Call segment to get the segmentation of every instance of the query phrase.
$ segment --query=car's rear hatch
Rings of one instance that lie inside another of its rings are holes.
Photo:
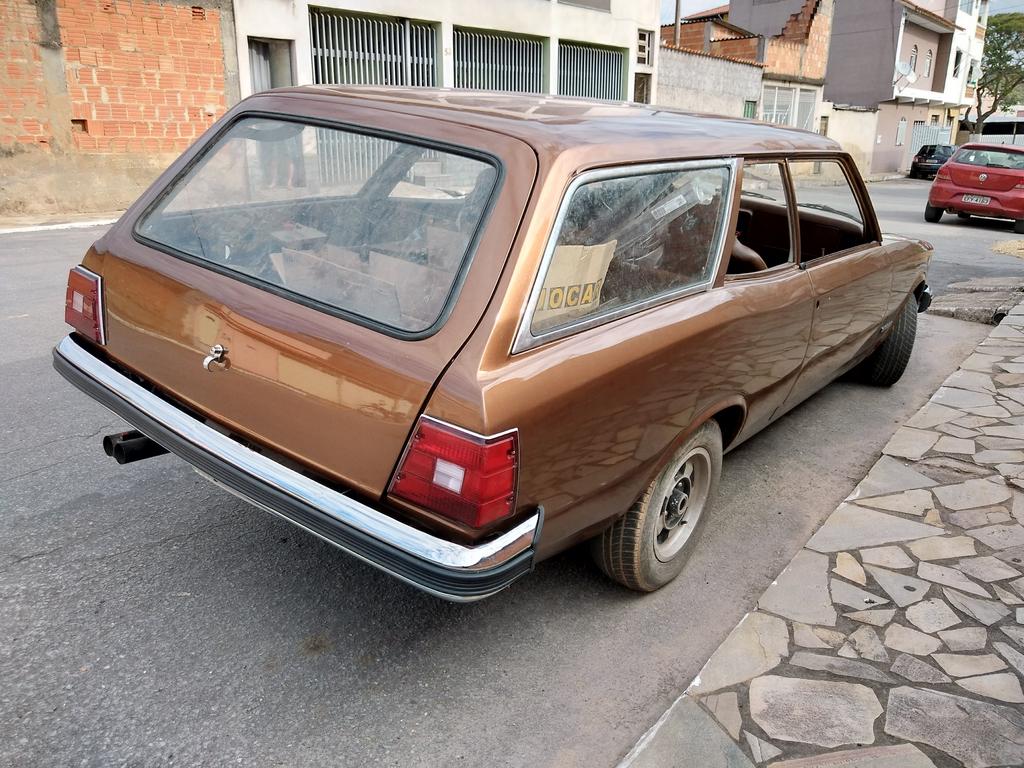
[[[529,145],[508,136],[431,117],[427,111],[367,107],[340,96],[269,94],[246,101],[223,123],[216,153],[190,149],[91,251],[84,264],[104,278],[108,355],[168,395],[236,434],[367,495],[380,496],[433,385],[471,333],[490,300],[512,244],[536,175],[536,157]],[[287,113],[294,119],[343,121],[356,141],[341,140],[326,124],[291,134],[266,113]],[[197,193],[183,179],[239,175],[252,202],[244,205],[230,183],[204,182]],[[394,180],[383,166],[410,145],[415,158]],[[252,131],[287,137],[290,149],[250,142]],[[216,344],[226,349],[222,359],[203,364]],[[274,193],[253,195],[256,176]],[[375,184],[377,190],[360,203],[352,202]]]
[[[1008,192],[1024,181],[1024,168],[1000,167],[1005,163],[984,163],[987,155],[976,158],[976,163],[963,162],[964,153],[971,153],[971,148],[964,148],[946,167],[950,172],[952,181],[958,186],[974,190],[986,190],[990,192]],[[1024,157],[1024,153],[1012,153],[1008,151],[998,151],[994,157],[988,158],[995,161]]]

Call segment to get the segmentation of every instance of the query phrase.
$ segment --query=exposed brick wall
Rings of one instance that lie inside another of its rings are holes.
[[[705,41],[710,27],[710,48],[707,52],[720,56],[756,62],[758,54],[758,37],[739,37],[736,30],[713,21],[685,23],[681,25],[680,42],[679,47],[692,51],[705,51]],[[661,28],[661,36],[662,44],[672,47],[674,39],[674,25],[666,25]]]
[[[219,12],[215,9],[123,0],[57,0],[58,16],[64,50],[68,93],[73,123],[72,139],[77,149],[87,152],[179,152],[188,146],[226,110],[224,67]]]
[[[47,101],[43,81],[43,70],[39,46],[39,21],[35,7],[31,0],[0,0],[0,150],[17,145],[49,148],[51,128],[47,114]]]
[[[42,54],[42,13],[32,0],[0,0],[0,150],[56,147],[55,136],[71,137],[70,149],[86,153],[177,153],[184,149],[225,112],[227,102],[220,11],[215,8],[138,0],[56,0],[56,18],[60,47],[53,32],[52,56],[62,56],[65,82],[53,84],[48,94]],[[57,92],[63,104],[53,102]]]
[[[694,50],[704,50],[705,26],[703,22],[681,23],[679,47]],[[663,44],[670,45],[674,45],[674,25],[670,25],[661,27],[661,40]]]
[[[820,0],[806,0],[800,11],[789,18],[783,29],[781,37],[786,40],[798,42],[802,42],[807,39],[814,18],[821,4]]]
[[[740,38],[716,40],[712,41],[711,52],[717,55],[735,59],[756,62],[758,58],[759,38]]]
[[[781,37],[773,38],[768,41],[765,59],[766,73],[775,76],[823,82],[827,71],[828,57],[832,26],[833,0],[806,0],[800,12],[789,19]]]

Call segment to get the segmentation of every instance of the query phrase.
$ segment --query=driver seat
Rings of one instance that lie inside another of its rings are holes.
[[[738,238],[735,238],[731,254],[730,262],[727,270],[728,274],[747,274],[768,269],[766,262],[763,259],[756,251],[740,242]]]

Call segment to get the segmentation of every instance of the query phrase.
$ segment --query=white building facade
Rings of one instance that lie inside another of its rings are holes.
[[[988,0],[860,0],[856,3],[838,3],[825,95],[836,106],[830,121],[841,120],[865,129],[870,124],[863,110],[872,110],[877,118],[874,128],[856,141],[870,157],[866,172],[876,175],[906,172],[920,147],[927,144],[946,144],[958,141],[959,120],[974,99],[974,89],[980,73],[988,13]]]
[[[458,0],[329,0],[313,3],[302,0],[233,0],[241,95],[292,84],[365,84],[489,89],[653,102],[656,97],[660,0],[503,0],[495,3]]]

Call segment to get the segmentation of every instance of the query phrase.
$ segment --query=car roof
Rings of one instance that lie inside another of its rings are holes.
[[[965,144],[960,147],[962,149],[977,149],[1014,152],[1024,152],[1024,147],[1017,145],[1012,145],[993,143],[970,142]]]
[[[303,86],[276,90],[269,93],[299,98],[336,99],[341,107],[347,100],[386,110],[427,116],[500,132],[549,151],[588,147],[611,147],[616,160],[633,153],[638,158],[668,155],[677,157],[806,152],[841,152],[837,142],[812,132],[743,119],[690,113],[660,106],[559,96],[451,89],[362,86]]]

